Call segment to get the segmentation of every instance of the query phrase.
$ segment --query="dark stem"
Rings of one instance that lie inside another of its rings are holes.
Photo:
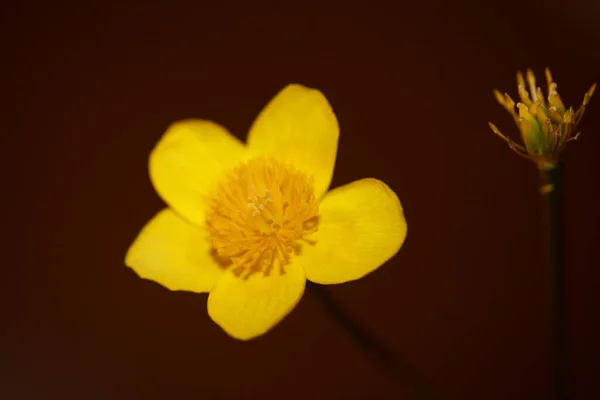
[[[563,164],[558,164],[555,168],[547,170],[541,170],[541,192],[546,205],[548,238],[547,238],[549,271],[551,275],[551,316],[552,320],[551,333],[551,391],[553,400],[563,400],[567,398],[567,386],[566,375],[568,371],[568,365],[566,343],[567,310],[565,290],[565,262],[563,218]]]
[[[376,361],[381,369],[397,381],[408,383],[422,399],[431,400],[441,400],[443,398],[435,388],[417,371],[407,362],[394,356],[391,351],[387,348],[352,319],[339,305],[328,292],[326,288],[307,281],[307,287],[320,301],[326,310],[337,322],[352,338],[366,354]]]

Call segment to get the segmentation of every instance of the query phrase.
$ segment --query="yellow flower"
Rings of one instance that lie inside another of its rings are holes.
[[[564,148],[569,141],[577,139],[580,133],[576,131],[577,127],[583,116],[586,107],[595,90],[596,83],[586,92],[582,104],[575,113],[573,107],[566,109],[557,91],[557,85],[553,80],[550,71],[547,67],[545,72],[548,89],[547,103],[544,97],[541,88],[536,86],[535,76],[532,71],[528,68],[525,79],[520,70],[517,74],[518,91],[521,101],[516,104],[518,115],[515,110],[515,103],[507,93],[503,95],[495,89],[494,94],[498,102],[509,111],[520,130],[524,147],[512,141],[506,136],[493,124],[489,123],[492,131],[505,140],[516,153],[535,162],[539,169],[546,169],[555,167]],[[530,88],[527,92],[525,80]]]
[[[252,126],[245,146],[218,124],[203,120],[185,120],[172,124],[151,153],[149,163],[151,180],[157,192],[169,206],[154,216],[141,231],[128,251],[124,262],[141,277],[155,281],[169,289],[202,293],[209,292],[207,307],[213,321],[234,338],[247,340],[264,334],[292,310],[303,295],[306,279],[319,284],[336,284],[358,279],[373,271],[395,255],[404,241],[407,229],[402,207],[395,193],[383,182],[370,178],[356,181],[328,192],[334,169],[339,133],[338,122],[328,102],[321,92],[298,85],[288,85],[260,113]]]

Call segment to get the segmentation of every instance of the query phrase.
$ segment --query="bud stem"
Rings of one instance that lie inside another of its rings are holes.
[[[548,246],[548,259],[551,283],[551,369],[550,373],[551,395],[552,400],[567,400],[567,386],[566,375],[569,370],[568,366],[566,333],[567,329],[567,309],[565,289],[565,262],[563,216],[563,163],[558,163],[552,167],[545,169],[540,169],[541,177],[541,193],[545,203],[547,216]]]

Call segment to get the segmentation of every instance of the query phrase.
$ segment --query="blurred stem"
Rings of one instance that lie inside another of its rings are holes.
[[[393,353],[351,318],[340,306],[331,295],[325,287],[307,281],[307,287],[319,300],[326,310],[368,356],[378,363],[379,367],[396,380],[396,381],[408,383],[422,399],[431,400],[439,400],[443,399],[436,389],[417,371],[413,367],[403,360],[393,355]]]
[[[541,170],[541,191],[546,207],[548,236],[547,237],[549,271],[551,276],[551,391],[553,400],[563,400],[567,398],[566,375],[568,370],[566,344],[567,311],[565,289],[565,264],[563,214],[563,178],[564,168],[563,164],[558,164],[554,168]]]

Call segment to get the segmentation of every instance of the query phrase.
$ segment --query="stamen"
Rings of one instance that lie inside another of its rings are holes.
[[[313,243],[307,238],[318,230],[318,205],[314,195],[312,179],[288,165],[271,158],[260,157],[236,167],[219,186],[214,195],[210,198],[206,221],[210,241],[217,256],[230,262],[232,272],[241,279],[247,279],[257,273],[267,276],[274,272],[285,273],[285,266],[290,263],[294,254],[299,252],[303,243]]]

